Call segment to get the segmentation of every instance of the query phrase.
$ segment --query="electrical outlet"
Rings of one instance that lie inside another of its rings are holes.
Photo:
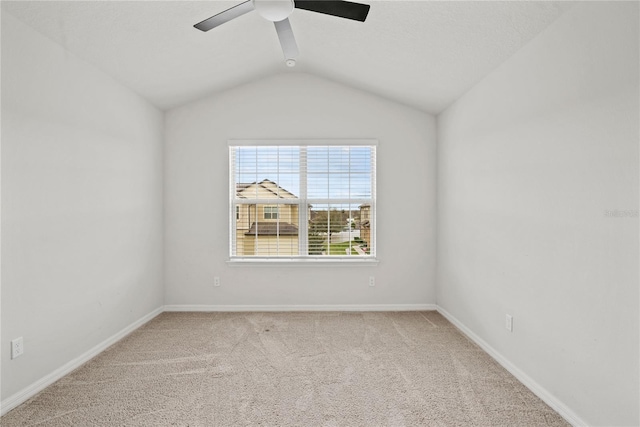
[[[513,332],[513,318],[511,315],[507,314],[506,313],[506,317],[505,322],[506,320],[505,326],[508,331]]]
[[[219,287],[221,285],[220,278],[216,276],[215,278],[214,276],[214,287]]]
[[[24,353],[24,348],[23,337],[19,337],[11,341],[11,359],[14,359],[18,357]]]
[[[370,276],[369,279],[369,285],[370,287],[374,287],[375,285],[375,278],[374,276]]]

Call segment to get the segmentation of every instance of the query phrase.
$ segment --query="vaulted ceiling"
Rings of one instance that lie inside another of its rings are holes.
[[[286,67],[273,23],[252,12],[205,33],[192,28],[194,24],[243,1],[103,1],[2,1],[2,9],[61,45],[74,54],[101,69],[160,108],[166,109],[267,76],[279,73],[309,73],[377,94],[433,114],[439,113],[531,40],[572,5],[568,2],[527,1],[383,1],[357,0],[372,5],[365,23],[295,9],[290,19],[300,52],[295,69]]]

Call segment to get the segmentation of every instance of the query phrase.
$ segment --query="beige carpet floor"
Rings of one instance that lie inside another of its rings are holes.
[[[163,313],[95,358],[1,418],[2,426],[377,426],[568,426],[564,420],[436,312],[368,312],[358,313],[296,312],[290,313]]]

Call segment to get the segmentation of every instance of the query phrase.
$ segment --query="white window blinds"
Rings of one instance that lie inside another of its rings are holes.
[[[376,148],[375,141],[362,141],[325,144],[317,143],[267,145],[249,141],[238,144],[230,143],[230,255],[232,259],[274,258],[279,259],[369,259],[375,257],[375,234]]]

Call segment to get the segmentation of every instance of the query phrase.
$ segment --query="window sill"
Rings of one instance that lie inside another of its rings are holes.
[[[257,258],[252,258],[230,259],[226,261],[228,266],[235,267],[253,266],[268,267],[374,267],[378,265],[379,260],[375,258],[355,259],[347,258],[335,259],[316,259],[312,258],[308,259],[284,258]]]

